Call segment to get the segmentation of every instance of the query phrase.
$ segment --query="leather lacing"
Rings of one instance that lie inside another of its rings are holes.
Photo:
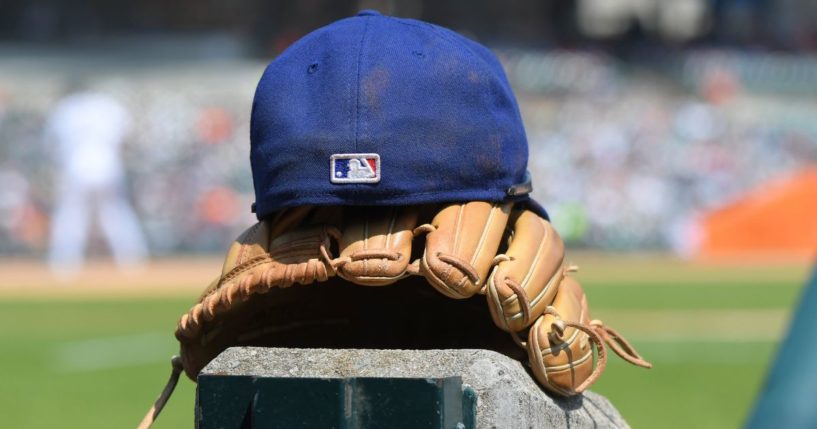
[[[179,356],[175,356],[171,359],[172,371],[170,377],[163,390],[153,405],[148,411],[136,429],[146,429],[150,428],[166,404],[177,384],[180,376],[183,370],[183,364],[181,359]]]
[[[565,327],[572,327],[586,333],[594,347],[599,358],[591,375],[571,392],[562,392],[568,394],[581,393],[598,379],[606,367],[607,355],[604,345],[606,342],[614,352],[627,362],[647,368],[652,366],[641,357],[630,343],[614,330],[605,326],[600,320],[594,320],[588,325],[563,320],[552,306],[548,306],[545,313],[554,316],[555,320],[550,326],[557,334],[557,339],[563,339]],[[487,287],[489,293],[497,302],[497,311],[501,313],[506,328],[515,342],[522,348],[534,350],[529,355],[534,356],[534,364],[539,365],[543,374],[547,377],[543,358],[539,348],[537,333],[545,316],[540,316],[528,336],[531,341],[525,342],[517,332],[509,328],[499,297],[498,290],[501,281],[512,291],[518,301],[523,320],[523,325],[527,326],[531,320],[532,304],[527,292],[516,280],[506,277],[500,281],[500,276],[494,275],[490,284],[486,284],[480,292],[484,294]],[[456,256],[438,252],[436,255],[438,259],[449,264],[458,269],[476,285],[479,281],[479,276],[476,270],[470,263]],[[414,236],[435,231],[436,227],[431,224],[423,224],[413,230]],[[510,255],[498,254],[491,263],[494,268],[500,263],[515,260]],[[567,273],[579,271],[576,265],[569,265],[560,272],[563,279]],[[412,274],[419,273],[419,260],[410,265]],[[551,386],[559,390],[557,386]]]
[[[510,278],[506,278],[500,280],[499,276],[493,276],[491,283],[489,286],[489,293],[498,300],[498,289],[501,280],[508,288],[512,290],[519,303],[524,325],[528,325],[531,319],[531,309],[532,305],[527,293],[519,283]],[[505,318],[503,310],[503,320],[506,324],[506,328],[508,327],[506,318]],[[500,302],[498,309],[502,312],[502,307]]]
[[[523,342],[517,333],[509,327],[502,303],[499,294],[499,288],[503,282],[513,293],[512,299],[515,296],[518,301],[523,320],[523,324],[527,326],[531,319],[531,310],[532,306],[528,294],[520,284],[511,278],[499,276],[494,272],[489,282],[483,288],[482,293],[486,293],[495,305],[497,313],[501,313],[504,327],[511,335],[514,341],[523,348]],[[494,271],[500,263],[513,261],[516,259],[503,253],[495,256],[491,264]]]
[[[477,271],[472,264],[465,260],[454,255],[441,252],[437,252],[435,255],[439,260],[452,266],[457,269],[471,281],[474,285],[478,285],[480,282],[480,277]],[[437,227],[431,224],[424,224],[417,227],[413,230],[414,237],[436,231]],[[411,264],[407,272],[412,275],[422,275],[419,271],[419,260]]]
[[[177,336],[180,340],[194,338],[199,334],[203,321],[213,320],[218,314],[231,308],[235,302],[245,302],[252,294],[264,294],[274,287],[288,287],[295,284],[306,285],[316,282],[323,282],[336,275],[338,270],[348,263],[366,259],[378,259],[399,260],[402,256],[396,251],[362,249],[349,256],[334,258],[330,251],[331,244],[330,239],[340,240],[340,231],[333,227],[327,227],[322,230],[319,238],[318,257],[296,264],[279,263],[268,254],[253,258],[237,266],[225,275],[218,287],[182,316],[177,328]],[[261,265],[269,265],[265,270],[259,273],[246,274],[246,272]],[[244,275],[238,283],[230,281]]]
[[[179,340],[194,338],[200,332],[203,321],[213,320],[216,315],[229,309],[237,302],[247,301],[252,294],[263,294],[273,287],[288,287],[294,284],[308,285],[316,281],[323,282],[336,274],[338,268],[344,264],[347,260],[333,258],[329,252],[330,238],[338,238],[341,234],[336,228],[328,227],[323,229],[320,235],[319,256],[297,264],[288,264],[277,262],[268,254],[253,258],[235,267],[223,277],[218,287],[182,316],[177,327],[176,335]],[[260,273],[245,274],[248,271],[261,265],[270,265]],[[245,273],[238,283],[230,281]]]
[[[652,364],[643,359],[633,346],[615,330],[606,326],[599,320],[593,320],[589,323],[605,342],[616,354],[629,363],[646,368],[651,368]]]
[[[439,260],[453,266],[462,272],[473,284],[478,284],[480,280],[479,276],[474,267],[469,263],[463,259],[452,255],[441,252],[437,252],[436,255]]]
[[[548,306],[545,313],[553,316],[556,320],[550,324],[557,341],[564,341],[565,327],[572,327],[585,333],[595,347],[598,358],[594,369],[588,378],[566,394],[581,393],[598,380],[606,367],[607,361],[607,356],[605,344],[611,348],[620,358],[634,365],[650,369],[652,365],[641,357],[631,344],[613,329],[605,326],[600,320],[592,320],[589,325],[574,322],[564,321],[552,306]],[[535,364],[547,380],[547,373],[543,358],[542,349],[539,344],[539,332],[544,322],[544,315],[534,324],[529,335],[528,351]],[[548,385],[558,391],[564,392],[563,388],[550,384],[548,379]]]
[[[220,313],[232,307],[235,302],[248,300],[252,294],[263,294],[273,287],[286,287],[296,284],[308,285],[316,281],[322,282],[337,274],[337,270],[347,263],[358,260],[380,258],[391,260],[399,260],[401,256],[397,251],[363,250],[356,252],[348,257],[334,258],[329,251],[330,238],[339,239],[340,233],[336,228],[326,227],[320,236],[319,258],[296,264],[284,264],[277,262],[268,254],[253,258],[235,267],[220,280],[219,285],[181,318],[177,328],[176,335],[179,340],[192,338],[200,333],[202,322],[211,320]],[[171,375],[162,392],[140,423],[138,429],[149,429],[166,404],[174,389],[183,370],[183,363],[181,357],[175,356],[171,359],[172,369]],[[269,263],[268,268],[259,274],[247,274],[237,282],[230,282],[250,269]]]
[[[566,390],[554,384],[550,383],[548,377],[541,346],[539,342],[539,333],[544,322],[544,316],[538,318],[531,329],[528,346],[529,354],[533,361],[531,364],[536,366],[545,378],[548,385],[552,388],[567,395],[582,393],[599,378],[606,367],[607,359],[607,353],[601,338],[593,327],[578,323],[563,320],[558,313],[552,306],[548,306],[544,313],[552,315],[557,320],[550,325],[555,334],[555,340],[564,342],[565,327],[570,327],[577,329],[585,333],[595,348],[598,357],[595,367],[588,378],[571,390]]]
[[[263,294],[273,287],[288,287],[294,284],[308,285],[316,281],[323,282],[336,275],[345,264],[364,259],[378,259],[399,260],[402,256],[396,251],[363,249],[345,257],[334,257],[330,250],[332,238],[339,242],[341,232],[333,227],[324,227],[319,236],[318,254],[305,262],[295,264],[278,262],[269,254],[256,257],[236,266],[221,279],[218,286],[180,319],[175,336],[181,341],[189,341],[200,333],[203,322],[212,320],[220,313],[226,311],[237,302],[246,301],[252,294]],[[651,367],[621,335],[598,320],[594,320],[588,325],[562,320],[554,308],[549,306],[544,313],[554,315],[555,321],[550,324],[558,339],[563,339],[565,327],[572,327],[585,333],[595,347],[598,358],[595,368],[589,377],[571,392],[552,385],[551,387],[566,394],[580,393],[595,382],[606,367],[607,355],[604,343],[608,344],[615,353],[630,363],[647,368]],[[528,350],[533,362],[547,378],[547,372],[539,346],[538,333],[542,327],[544,315],[536,320],[525,342],[515,330],[508,329],[507,320],[502,312],[506,327],[515,342],[521,347]],[[172,393],[183,369],[182,360],[175,356],[172,360],[172,373],[162,393],[139,425],[140,429],[149,428],[161,411]],[[518,300],[524,323],[527,327],[531,319],[531,301],[525,289],[513,279],[505,278],[503,283],[511,290]],[[476,285],[480,280],[479,275],[473,265],[456,256],[438,252],[436,257],[459,270]],[[483,286],[479,293],[489,292],[497,300],[499,312],[503,310],[498,298],[499,277],[494,275],[493,281]],[[415,236],[437,230],[432,224],[423,224],[412,230]],[[420,275],[419,259],[406,266],[406,275]],[[515,259],[502,253],[494,258],[492,266]],[[262,272],[245,274],[250,270],[266,263],[270,266]],[[574,265],[564,269],[563,273],[577,271]],[[314,241],[295,245],[306,247]],[[243,275],[239,282],[231,281]]]
[[[538,318],[528,333],[528,341],[524,340],[519,333],[509,328],[507,321],[507,317],[503,311],[497,288],[500,284],[499,276],[494,275],[492,280],[488,286],[488,293],[495,301],[498,311],[502,311],[502,319],[505,323],[505,327],[518,345],[527,350],[534,361],[530,363],[536,366],[547,379],[547,373],[539,343],[538,333],[544,322],[544,314],[550,314],[555,319],[551,324],[551,330],[556,334],[554,340],[559,341],[564,341],[564,332],[567,327],[572,327],[585,333],[595,347],[598,358],[596,365],[589,377],[572,391],[567,391],[557,386],[547,383],[554,389],[568,395],[582,392],[597,380],[606,367],[607,360],[606,343],[616,354],[629,363],[646,368],[652,368],[651,364],[642,358],[632,345],[615,330],[606,326],[599,320],[592,320],[589,325],[563,320],[554,307],[548,306],[543,315]],[[504,278],[503,283],[512,290],[518,301],[523,317],[523,323],[526,327],[531,319],[531,301],[525,289],[517,282],[509,278]],[[500,254],[494,258],[492,265],[496,266],[500,263],[515,260],[508,255]],[[567,273],[578,271],[578,267],[574,265],[569,265],[562,270],[562,279]]]

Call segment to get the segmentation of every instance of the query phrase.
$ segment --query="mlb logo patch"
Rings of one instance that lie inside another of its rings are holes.
[[[330,177],[332,183],[376,183],[380,181],[380,157],[378,154],[368,153],[366,154],[333,154],[330,159]]]

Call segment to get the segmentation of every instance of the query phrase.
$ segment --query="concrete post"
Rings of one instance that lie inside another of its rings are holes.
[[[234,347],[223,352],[202,371],[202,377],[223,376],[287,379],[287,386],[297,386],[297,379],[304,379],[303,386],[318,379],[362,379],[381,378],[455,380],[461,379],[461,390],[476,394],[476,428],[627,428],[627,424],[606,398],[591,392],[572,398],[556,398],[544,393],[519,362],[492,351],[467,349],[463,350],[422,350],[294,349],[246,347]],[[199,385],[198,399],[202,397],[202,389],[212,389]],[[451,427],[464,428],[469,426],[458,422]],[[202,411],[197,398],[197,416]],[[241,405],[244,412],[250,403]]]

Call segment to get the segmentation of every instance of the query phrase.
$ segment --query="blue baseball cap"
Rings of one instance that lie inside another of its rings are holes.
[[[340,20],[306,35],[277,57],[265,70],[256,90],[251,117],[251,161],[256,200],[254,208],[260,220],[283,208],[304,205],[403,205],[463,201],[516,201],[528,203],[531,209],[546,217],[544,210],[528,198],[532,186],[527,169],[528,152],[527,141],[517,103],[499,61],[487,48],[452,31],[423,21],[384,16],[374,11],[364,11],[353,17]]]

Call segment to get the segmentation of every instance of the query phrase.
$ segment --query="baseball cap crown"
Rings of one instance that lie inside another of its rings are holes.
[[[528,198],[518,185],[526,182],[527,141],[517,104],[498,59],[486,48],[448,29],[420,21],[383,16],[373,12],[365,12],[316,30],[293,44],[267,67],[256,89],[251,121],[251,160],[258,218],[263,218],[283,208],[301,205],[399,205],[472,200],[498,201]]]

